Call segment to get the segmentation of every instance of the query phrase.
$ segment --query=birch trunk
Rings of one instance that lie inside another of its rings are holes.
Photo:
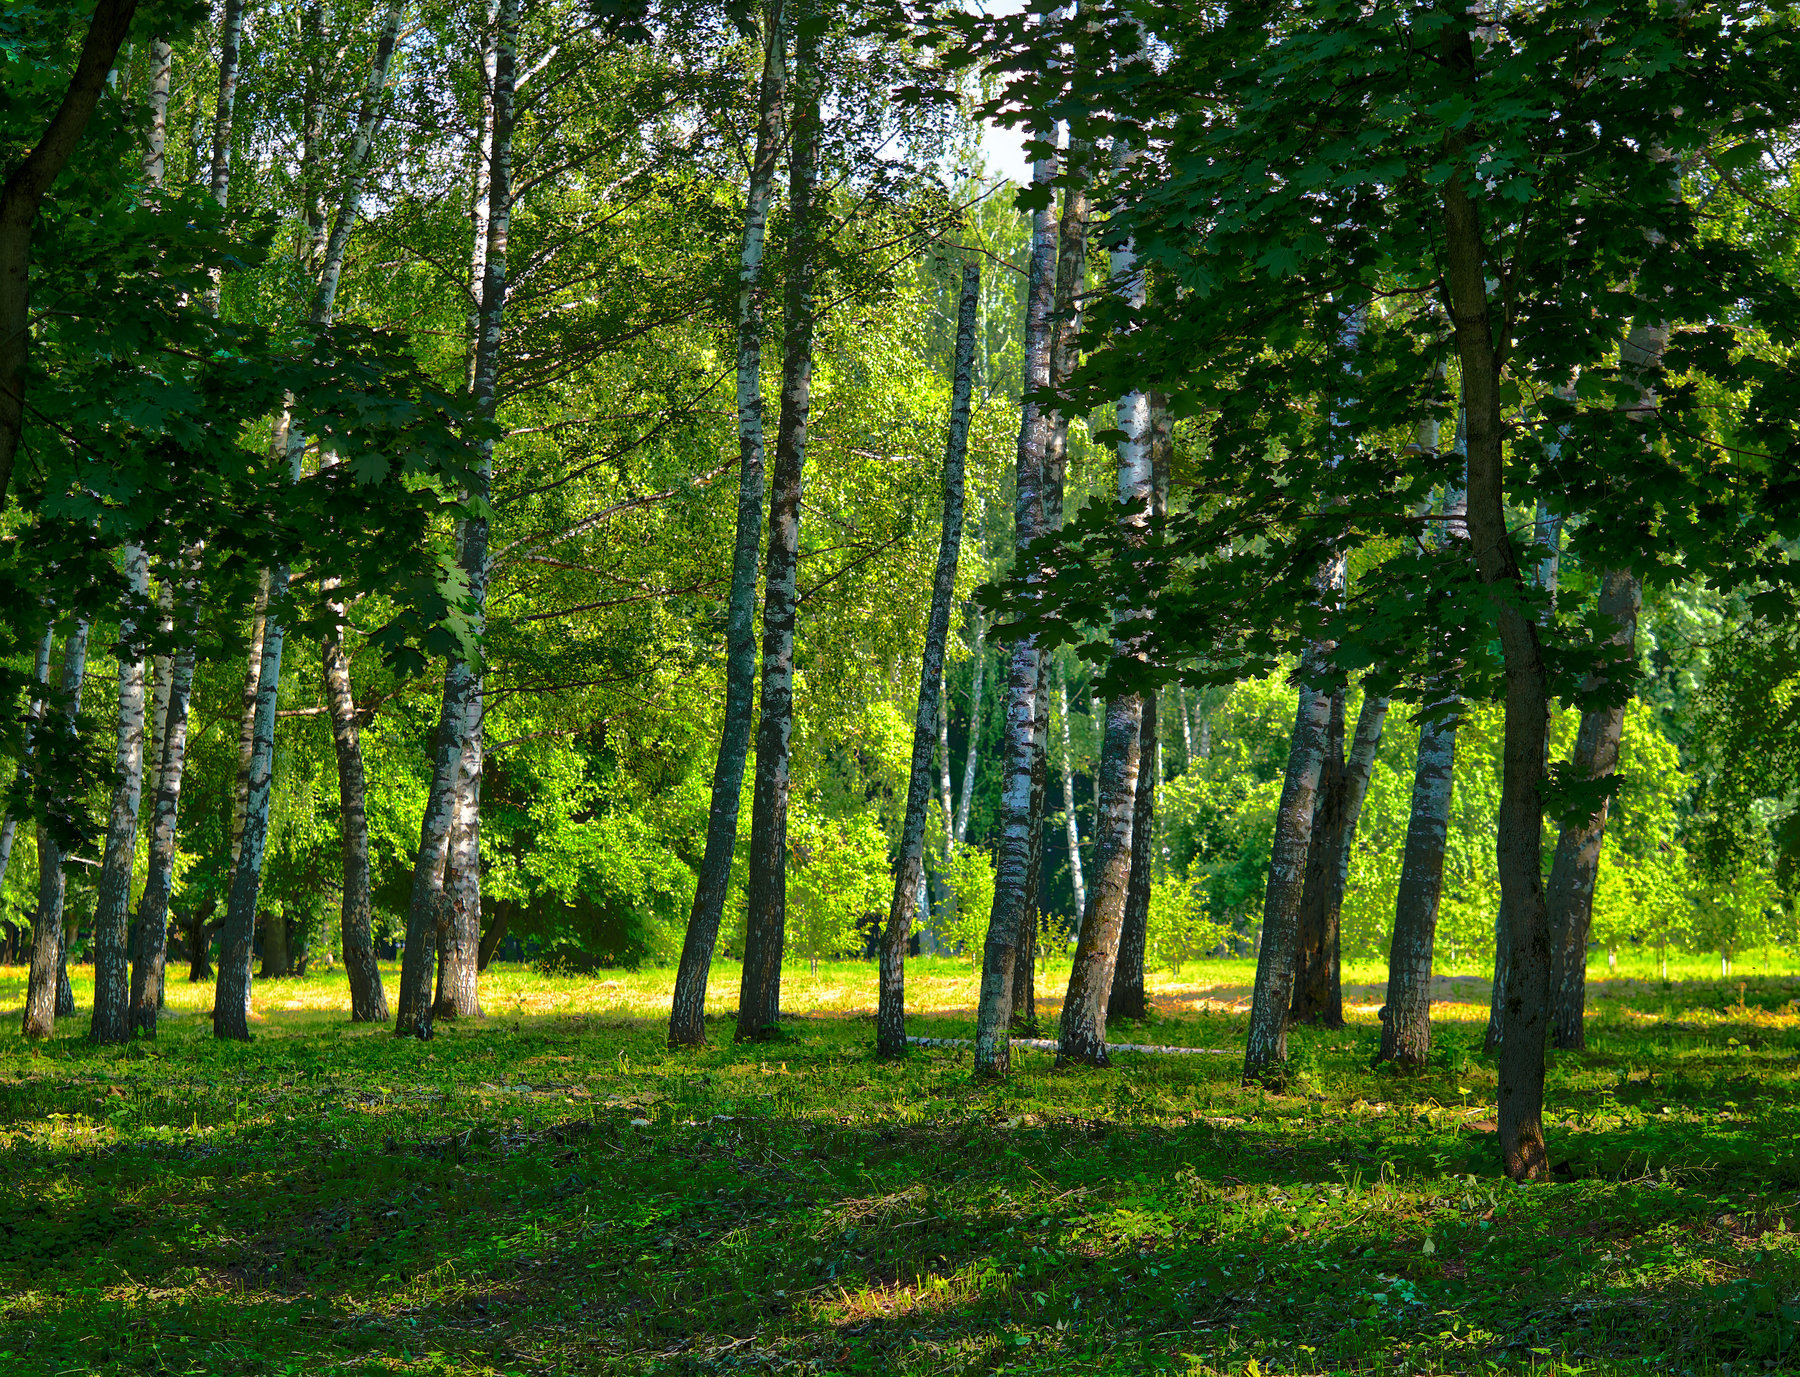
[[[208,180],[212,196],[221,208],[228,206],[233,152],[232,145],[244,6],[242,0],[224,0],[220,37],[219,77]],[[207,307],[216,315],[220,308],[222,272],[214,267],[206,297]]]
[[[145,736],[145,653],[138,619],[149,611],[148,562],[142,547],[128,543],[123,554],[130,602],[119,629],[117,718],[113,789],[105,846],[98,879],[94,923],[95,990],[89,1038],[102,1045],[130,1040],[130,985],[128,959],[131,890],[144,768]]]
[[[781,138],[785,68],[783,0],[769,0],[755,152],[748,182],[740,258],[736,398],[740,465],[736,526],[726,630],[726,692],[719,747],[713,775],[706,843],[674,988],[669,1030],[669,1045],[698,1047],[705,1044],[705,995],[730,879],[741,805],[742,783],[752,728],[757,662],[755,610],[765,474],[764,401],[761,382],[763,317],[761,282],[768,217]]]
[[[946,687],[941,694],[937,718],[938,737],[937,744],[937,763],[939,774],[940,807],[945,829],[946,854],[952,845],[951,830],[954,815],[948,730],[948,693]]]
[[[1105,1028],[1130,883],[1145,698],[1131,693],[1109,703],[1099,780],[1101,795],[1096,826],[1096,869],[1090,903],[1084,911],[1060,1023],[1058,1063],[1107,1064]],[[1117,428],[1124,434],[1117,451],[1117,495],[1124,512],[1120,523],[1128,536],[1138,537],[1155,514],[1155,443],[1149,394],[1135,390],[1117,401]],[[1145,278],[1131,242],[1112,250],[1109,274],[1116,290],[1134,310],[1144,307]],[[1114,655],[1134,655],[1128,623],[1139,615],[1134,612],[1115,619]],[[1122,163],[1126,156],[1123,144],[1116,146],[1115,158]]]
[[[762,670],[746,910],[746,936],[737,1025],[738,1040],[758,1039],[779,1028],[780,980],[785,933],[786,830],[793,707],[793,665],[799,532],[813,365],[814,300],[818,232],[814,200],[820,140],[819,37],[808,14],[797,27],[789,187],[790,209],[789,274],[786,286],[782,400],[771,486],[763,623]]]
[[[431,781],[415,861],[397,1008],[396,1035],[432,1038],[432,980],[440,928],[452,921],[452,906],[444,887],[451,833],[458,809],[459,781],[468,744],[481,729],[483,701],[479,667],[454,656],[447,667]],[[495,17],[487,239],[480,296],[479,327],[472,378],[472,400],[480,417],[491,420],[495,412],[505,298],[509,284],[507,259],[512,203],[512,146],[515,121],[519,0],[501,0]],[[484,618],[488,555],[488,522],[483,515],[464,519],[459,534],[459,561],[468,579],[477,629]],[[492,442],[484,440],[473,497],[485,503],[492,475]],[[471,966],[478,960],[478,944],[468,944],[467,959]]]
[[[1183,764],[1184,773],[1195,761],[1194,740],[1184,686],[1177,684],[1176,697],[1177,714],[1179,719],[1184,749]]]
[[[390,1014],[372,944],[371,876],[366,801],[366,773],[360,750],[360,733],[349,662],[343,643],[344,604],[330,597],[333,584],[324,588],[335,625],[322,640],[322,667],[326,702],[330,716],[340,795],[339,813],[342,878],[340,913],[341,942],[350,992],[352,1022],[385,1022]],[[377,46],[359,105],[351,146],[347,153],[339,202],[320,260],[311,317],[316,326],[330,325],[350,238],[358,219],[373,143],[383,118],[383,99],[403,8],[394,3],[384,12],[377,38]],[[335,455],[322,448],[321,467],[336,463]]]
[[[1598,810],[1583,822],[1565,825],[1560,833],[1549,880],[1548,911],[1553,941],[1551,987],[1551,1040],[1560,1048],[1585,1048],[1583,1021],[1587,947],[1599,858],[1610,804],[1604,800]],[[1658,405],[1656,380],[1670,335],[1666,323],[1634,328],[1621,351],[1621,368],[1637,386],[1638,396],[1632,419],[1647,422]],[[1623,706],[1583,712],[1573,762],[1579,778],[1598,779],[1611,775],[1617,768],[1624,714]],[[1642,603],[1642,583],[1628,570],[1611,570],[1603,576],[1598,610],[1617,624],[1609,641],[1621,651],[1627,676],[1635,670],[1637,617]],[[1595,691],[1603,685],[1597,678],[1584,687]]]
[[[974,661],[970,694],[969,723],[961,793],[957,804],[949,851],[965,842],[977,774],[983,686],[987,657],[980,608],[970,605],[970,637]]]
[[[1299,908],[1303,891],[1321,771],[1325,757],[1331,695],[1309,685],[1324,647],[1313,647],[1301,659],[1298,702],[1287,767],[1277,812],[1258,948],[1258,962],[1247,1041],[1244,1081],[1258,1080],[1285,1063],[1287,1023],[1293,996]]]
[[[231,867],[235,870],[241,846],[250,785],[250,769],[254,745],[256,708],[267,623],[266,611],[269,594],[269,573],[265,570],[261,575],[252,613],[251,633],[244,688],[240,702],[238,762],[234,786],[231,834]]]
[[[138,952],[132,971],[130,1024],[132,1035],[154,1037],[162,999],[180,794],[183,780],[198,626],[197,590],[191,577],[184,581],[183,597],[186,603],[180,647],[172,658],[156,788],[152,801],[146,884],[139,908]]]
[[[1062,787],[1067,844],[1070,861],[1072,890],[1077,911],[1086,914],[1086,891],[1073,780],[1073,757],[1068,712],[1069,712],[1066,675],[1059,667],[1058,674],[1059,715],[1062,750]]]
[[[243,819],[221,933],[221,948],[213,1012],[214,1037],[248,1041],[253,947],[262,864],[267,839],[278,691],[285,629],[272,609],[265,619],[252,727],[250,760],[246,774]],[[288,575],[286,566],[278,566],[269,574],[269,603],[273,610],[285,593]]]
[[[980,262],[971,257],[963,267],[948,436],[944,463],[942,532],[924,645],[907,803],[896,867],[895,888],[881,951],[877,1033],[877,1054],[892,1057],[905,1052],[904,967],[914,909],[918,906],[924,880],[922,865],[924,834],[931,787],[931,755],[941,727],[944,658],[962,538],[965,461],[970,420],[976,307],[980,296]]]
[[[479,952],[481,932],[480,855],[480,793],[483,759],[482,682],[477,677],[470,687],[474,697],[459,775],[456,818],[449,843],[445,888],[449,897],[448,920],[440,934],[437,991],[433,1007],[433,1019],[482,1018],[478,995]]]
[[[1486,251],[1478,208],[1471,198],[1467,173],[1458,168],[1443,185],[1445,293],[1453,321],[1468,414],[1468,522],[1479,578],[1497,593],[1494,602],[1504,667],[1506,705],[1497,853],[1509,952],[1503,1045],[1499,1059],[1498,1124],[1505,1169],[1514,1180],[1539,1179],[1549,1171],[1542,1126],[1550,939],[1541,872],[1542,808],[1539,787],[1544,778],[1549,702],[1548,676],[1535,624],[1521,610],[1526,586],[1507,531],[1500,356],[1496,350],[1485,280]],[[1476,64],[1469,28],[1459,22],[1443,30],[1443,57],[1452,77],[1473,84]],[[1459,141],[1452,141],[1451,157],[1463,153]]]
[[[49,827],[41,822],[37,830],[39,881],[37,912],[33,922],[33,945],[22,1031],[28,1039],[50,1038],[57,1014],[61,1012],[60,987],[64,966],[64,856]],[[78,621],[66,636],[60,680],[60,701],[54,714],[46,712],[46,729],[71,734],[76,732],[85,670],[88,625]]]
[[[1003,739],[1002,781],[999,808],[1000,840],[995,889],[985,941],[974,1053],[975,1075],[1002,1078],[1010,1072],[1009,1035],[1018,940],[1027,912],[1033,830],[1032,789],[1039,749],[1037,701],[1042,680],[1039,649],[1033,638],[1016,641],[1010,655]],[[1045,201],[1034,213],[1026,296],[1023,381],[1025,391],[1016,456],[1015,513],[1015,550],[1021,552],[1044,530],[1045,458],[1051,419],[1031,394],[1051,381],[1051,332],[1057,248],[1048,192],[1057,167],[1053,157],[1033,162],[1033,183]],[[966,822],[973,770],[970,764],[958,822]],[[976,734],[971,730],[971,763]]]
[[[1341,689],[1330,695],[1324,755],[1315,797],[1308,856],[1296,927],[1294,988],[1289,1011],[1289,1023],[1316,1023],[1333,1029],[1343,1026],[1341,996],[1335,999],[1336,936],[1338,914],[1334,882],[1344,845],[1346,788],[1346,765],[1344,748],[1345,696]]]
[[[1550,1034],[1552,1045],[1566,1049],[1585,1048],[1583,1021],[1588,940],[1599,860],[1611,800],[1605,799],[1589,817],[1561,827],[1548,882],[1547,906],[1554,942],[1550,990],[1551,1008]],[[1582,715],[1572,761],[1577,780],[1597,780],[1612,776],[1618,765],[1624,716],[1624,705],[1586,710]],[[1618,625],[1610,641],[1635,660],[1635,630],[1642,599],[1642,585],[1630,571],[1610,570],[1603,577],[1598,609]],[[1591,679],[1584,687],[1595,692],[1604,684]]]

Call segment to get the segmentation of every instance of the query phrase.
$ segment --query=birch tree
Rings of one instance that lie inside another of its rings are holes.
[[[33,945],[23,1017],[22,1034],[29,1039],[46,1039],[54,1032],[55,1018],[62,1012],[59,986],[65,977],[64,907],[65,893],[64,854],[51,822],[40,821],[37,831],[39,878],[37,910],[33,923]],[[72,736],[77,729],[85,673],[88,624],[78,619],[66,633],[57,699],[45,717],[45,730]],[[65,810],[71,801],[65,798],[57,801]]]
[[[1032,814],[1032,786],[1039,748],[1037,698],[1041,684],[1040,652],[1034,638],[1017,641],[1010,650],[1003,735],[999,813],[1000,843],[994,891],[985,938],[974,1057],[976,1075],[1002,1078],[1010,1072],[1009,1032],[1013,1011],[1014,969],[1022,923],[1027,922],[1032,838],[1037,821]],[[1031,250],[1027,275],[1021,424],[1016,452],[1014,542],[1019,557],[1044,528],[1045,454],[1050,423],[1048,414],[1032,393],[1049,385],[1057,243],[1050,184],[1056,172],[1054,152],[1033,162],[1032,189],[1039,199],[1032,213]],[[958,818],[966,817],[970,790],[966,788]]]
[[[877,1054],[890,1057],[903,1054],[906,1048],[904,1008],[904,966],[912,919],[925,879],[922,863],[925,826],[931,788],[931,754],[938,737],[943,693],[943,666],[962,538],[965,464],[970,419],[976,314],[980,290],[980,261],[972,257],[963,266],[953,369],[952,399],[944,464],[942,531],[921,663],[921,674],[906,806],[895,870],[894,892],[881,947],[877,1026]]]
[[[434,967],[442,931],[454,920],[454,906],[444,889],[451,834],[463,792],[461,777],[465,764],[480,760],[468,752],[481,731],[482,695],[479,666],[454,656],[447,666],[435,746],[433,768],[414,868],[396,1016],[396,1034],[428,1040],[432,1035]],[[503,317],[508,284],[507,250],[513,204],[512,166],[518,58],[519,0],[500,0],[494,23],[491,156],[489,161],[487,234],[471,400],[479,417],[491,422],[496,408]],[[483,611],[488,565],[488,521],[478,513],[459,522],[458,555],[478,623]],[[485,504],[492,471],[492,440],[482,439],[473,498]],[[478,959],[478,942],[470,942],[465,957],[471,968]],[[471,969],[465,988],[474,991]]]
[[[779,1027],[780,979],[786,922],[786,832],[793,719],[793,665],[802,487],[811,403],[814,330],[814,288],[822,211],[816,200],[821,139],[819,49],[821,36],[815,11],[802,10],[797,23],[789,180],[789,270],[786,285],[781,411],[771,480],[764,598],[760,696],[746,910],[746,931],[737,1026],[738,1040],[762,1038]]]
[[[669,1031],[670,1046],[700,1046],[705,1044],[704,1007],[710,968],[729,886],[753,716],[757,660],[755,613],[765,475],[764,402],[761,378],[764,317],[761,281],[768,219],[782,134],[786,66],[784,0],[770,0],[763,24],[763,60],[759,84],[755,144],[747,187],[739,263],[736,398],[739,462],[737,512],[726,629],[726,694],[719,746],[712,779],[706,842],[673,992]]]

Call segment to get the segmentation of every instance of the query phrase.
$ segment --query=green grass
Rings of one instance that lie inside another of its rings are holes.
[[[482,978],[487,1017],[423,1045],[345,1023],[340,975],[259,984],[255,1042],[220,1045],[204,1034],[211,987],[169,986],[174,1013],[155,1045],[90,1050],[84,1011],[39,1049],[16,1035],[23,970],[1,969],[0,1065],[0,1374],[983,1373],[1544,1372],[1744,1374],[1800,1360],[1800,1198],[1798,978],[1742,962],[1732,982],[1596,981],[1589,1052],[1552,1055],[1549,1102],[1554,1183],[1521,1190],[1500,1179],[1491,1116],[1493,1066],[1478,1053],[1486,987],[1445,981],[1435,1066],[1414,1076],[1371,1069],[1377,1023],[1352,964],[1349,1028],[1296,1034],[1292,1092],[1242,1091],[1237,1056],[1121,1057],[1113,1070],[1060,1073],[1028,1050],[1005,1086],[973,1084],[966,1054],[928,1051],[891,1066],[871,1056],[873,969],[840,962],[789,977],[787,1040],[738,1049],[721,1019],[709,1051],[673,1055],[661,1046],[670,972],[552,980],[509,967]],[[1158,977],[1158,1017],[1120,1039],[1241,1049],[1249,963],[1193,963],[1180,978]],[[917,962],[918,1032],[967,1036],[976,982],[964,962]],[[734,1003],[736,968],[720,968],[716,1005]]]

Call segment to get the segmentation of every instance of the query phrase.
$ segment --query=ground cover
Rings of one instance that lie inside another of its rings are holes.
[[[722,1019],[706,1052],[677,1055],[661,1046],[670,972],[555,978],[499,967],[482,978],[486,1020],[447,1028],[428,1046],[346,1024],[340,975],[260,984],[252,1044],[217,1043],[204,1033],[211,986],[170,985],[173,1016],[155,1045],[89,1049],[82,1015],[37,1049],[15,1033],[24,971],[0,968],[0,1170],[0,1373],[1209,1373],[1541,1370],[1744,1374],[1800,1360],[1800,1143],[1800,976],[1779,956],[1765,973],[1746,960],[1732,981],[1608,974],[1597,962],[1588,1052],[1552,1054],[1549,1099],[1555,1182],[1521,1189],[1500,1179],[1491,1124],[1492,1064],[1478,1052],[1487,988],[1476,978],[1443,982],[1434,1066],[1411,1076],[1375,1069],[1377,971],[1349,968],[1349,1028],[1296,1033],[1290,1090],[1279,1094],[1237,1086],[1250,963],[1198,963],[1154,981],[1159,1014],[1120,1038],[1223,1049],[1227,1055],[1123,1058],[1108,1072],[1055,1073],[1048,1055],[1025,1051],[1005,1086],[972,1084],[966,1054],[931,1049],[893,1066],[872,1058],[873,969],[829,962],[786,987],[787,1039],[735,1048]],[[914,965],[919,1034],[967,1036],[976,986],[965,962],[937,958]],[[718,1007],[734,1003],[736,969],[722,967]]]

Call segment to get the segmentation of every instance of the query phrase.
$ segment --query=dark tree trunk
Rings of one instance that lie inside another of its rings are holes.
[[[752,730],[757,662],[755,619],[765,459],[764,402],[761,381],[763,311],[760,285],[771,194],[780,147],[785,66],[783,0],[770,0],[765,21],[765,54],[760,86],[757,142],[747,190],[739,272],[739,315],[737,349],[737,409],[740,463],[736,530],[726,628],[726,692],[719,747],[712,782],[706,843],[674,988],[669,1030],[669,1045],[698,1047],[706,1044],[704,1014],[707,983],[728,890],[739,817],[743,775]]]
[[[1541,1178],[1549,1171],[1542,1122],[1551,943],[1541,873],[1542,805],[1539,788],[1544,778],[1549,702],[1548,674],[1534,622],[1524,613],[1526,586],[1509,535],[1506,512],[1502,364],[1490,317],[1486,276],[1487,252],[1469,172],[1457,166],[1443,185],[1445,293],[1454,325],[1468,416],[1468,522],[1479,578],[1499,595],[1494,600],[1505,678],[1505,721],[1497,851],[1509,957],[1503,1017],[1504,1040],[1499,1058],[1498,1121],[1505,1170],[1515,1181]],[[1459,21],[1444,28],[1441,54],[1452,78],[1473,85],[1476,67],[1470,21]],[[1466,152],[1459,137],[1446,151],[1457,162]]]
[[[1003,736],[999,819],[1000,840],[994,896],[985,941],[974,1053],[975,1075],[1002,1078],[1010,1072],[1009,1034],[1019,936],[1029,910],[1030,861],[1037,820],[1032,813],[1032,793],[1040,746],[1037,734],[1041,655],[1034,638],[1016,641],[1010,654]],[[1034,213],[1026,296],[1023,379],[1028,396],[1021,408],[1021,426],[1016,453],[1015,551],[1021,551],[1044,530],[1045,455],[1050,427],[1050,415],[1028,394],[1051,383],[1051,325],[1055,280],[1056,241],[1050,206],[1054,158],[1035,161],[1032,182],[1046,200]],[[958,819],[966,818],[970,793],[966,783]]]
[[[387,1022],[390,1014],[372,940],[371,872],[366,807],[366,780],[349,664],[337,633],[327,636],[323,649],[325,691],[331,707],[332,731],[340,794],[339,823],[343,885],[340,909],[341,941],[351,999],[351,1022]]]
[[[217,929],[211,917],[216,910],[216,901],[209,900],[202,907],[191,914],[184,930],[189,957],[188,983],[201,983],[215,978],[210,959],[210,948]]]
[[[963,267],[954,363],[952,400],[944,465],[942,534],[924,643],[907,804],[897,861],[894,892],[881,949],[877,1036],[877,1054],[893,1057],[905,1053],[904,966],[914,909],[918,907],[923,883],[923,842],[932,782],[932,751],[942,726],[943,667],[962,536],[964,499],[964,470],[971,406],[975,325],[980,286],[979,260],[970,258]]]
[[[1148,1018],[1150,1012],[1145,986],[1146,953],[1154,839],[1154,817],[1157,782],[1156,758],[1160,750],[1158,705],[1155,695],[1144,697],[1141,715],[1139,762],[1131,829],[1131,853],[1118,951],[1107,1008],[1107,1021]]]
[[[1330,696],[1325,752],[1315,799],[1309,851],[1297,925],[1294,989],[1290,1009],[1290,1024],[1309,1023],[1336,1029],[1343,1026],[1341,995],[1337,982],[1338,924],[1341,889],[1336,882],[1340,858],[1343,853],[1346,809],[1346,768],[1344,752],[1345,701],[1342,689]]]
[[[510,917],[510,905],[496,904],[494,913],[481,937],[478,953],[477,970],[485,970],[491,963],[508,929]]]
[[[793,703],[793,665],[800,510],[811,399],[817,233],[814,199],[820,139],[819,37],[805,19],[798,26],[789,192],[790,208],[789,274],[786,289],[782,405],[772,474],[763,624],[762,671],[746,911],[746,936],[737,1026],[739,1040],[761,1038],[779,1027],[780,981],[785,934],[786,833]]]

